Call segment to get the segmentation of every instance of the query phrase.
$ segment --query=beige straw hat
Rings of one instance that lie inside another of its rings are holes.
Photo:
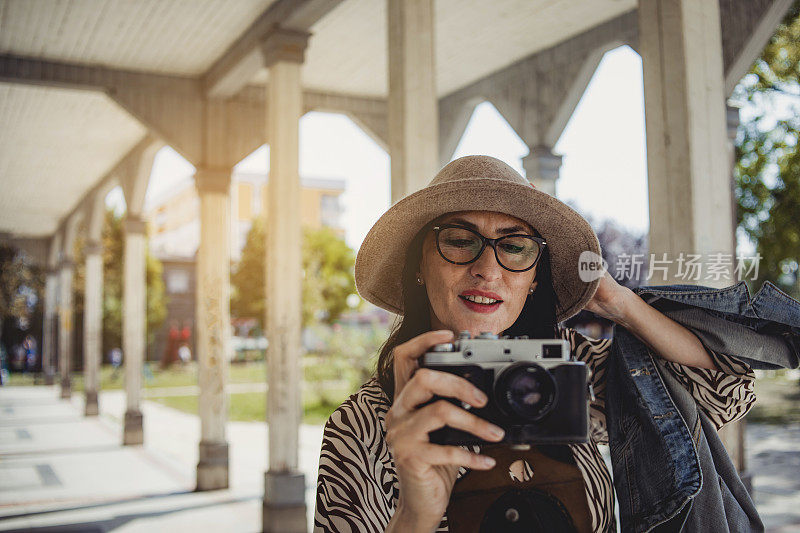
[[[572,208],[548,194],[540,191],[507,164],[491,156],[473,155],[453,160],[440,170],[428,186],[402,199],[388,209],[371,228],[358,251],[355,264],[355,282],[358,293],[369,302],[396,314],[403,314],[401,278],[407,249],[413,238],[424,225],[441,215],[455,211],[484,210],[504,213],[528,222],[546,240],[550,256],[553,287],[560,304],[556,312],[556,321],[561,322],[577,314],[595,294],[600,278],[596,274],[600,264],[601,251],[597,236],[587,221]]]

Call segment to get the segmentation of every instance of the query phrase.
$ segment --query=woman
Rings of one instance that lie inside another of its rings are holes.
[[[568,446],[572,455],[561,462],[576,466],[585,500],[569,507],[578,531],[614,531],[613,488],[597,444],[606,443],[604,404],[604,370],[611,340],[589,338],[559,324],[585,308],[620,324],[646,343],[689,390],[717,427],[743,416],[754,400],[751,368],[727,356],[708,350],[693,333],[655,310],[605,272],[585,268],[600,257],[599,241],[588,223],[569,206],[536,189],[509,166],[489,156],[469,156],[452,161],[441,170],[428,186],[396,203],[374,224],[357,255],[355,275],[359,293],[368,301],[403,316],[380,352],[375,376],[339,407],[326,423],[320,458],[315,517],[315,531],[448,531],[455,518],[447,513],[470,513],[471,508],[451,506],[455,490],[493,469],[499,452],[515,454],[506,446],[446,446],[430,443],[428,433],[445,425],[469,432],[491,443],[503,440],[502,430],[451,402],[440,401],[420,407],[435,395],[456,398],[475,408],[487,404],[486,396],[464,378],[419,367],[417,359],[435,344],[452,341],[456,332],[568,339],[574,358],[589,365],[595,396],[590,405],[591,441]],[[527,481],[538,464],[521,463],[508,471],[510,483]]]

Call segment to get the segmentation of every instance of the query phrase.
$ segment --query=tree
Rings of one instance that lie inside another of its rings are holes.
[[[116,215],[113,209],[107,209],[102,232],[103,252],[103,335],[102,348],[104,355],[113,348],[122,346],[123,271],[124,249],[123,217]],[[156,330],[162,325],[166,317],[166,297],[161,262],[150,254],[148,249],[146,253],[146,325],[148,346],[153,342]],[[85,281],[84,258],[83,252],[84,238],[76,238],[74,291],[75,313],[82,312]]]
[[[324,227],[314,230],[304,229],[303,248],[302,252],[304,281],[303,286],[303,324],[306,325],[316,318],[331,323],[341,315],[348,308],[347,297],[356,292],[354,278],[354,253],[346,244],[331,228]]]
[[[355,293],[354,270],[354,253],[331,228],[312,229],[303,227],[302,259],[303,276],[302,293],[302,325],[306,326],[317,318],[331,324],[347,308],[347,296]],[[257,319],[259,323],[263,323],[265,309],[264,305],[265,283],[265,222],[262,216],[255,219],[247,237],[241,260],[231,277],[232,287],[231,312],[234,317],[248,317]]]
[[[800,228],[797,217],[800,212],[800,101],[800,2],[796,0],[759,58],[737,88],[735,95],[757,111],[752,119],[743,122],[740,131],[741,137],[737,144],[735,174],[737,203],[737,226],[752,239],[760,256],[757,279],[752,282],[751,289],[758,289],[767,279],[794,297],[800,299]]]
[[[580,213],[595,230],[600,245],[602,257],[607,264],[607,269],[619,284],[629,288],[633,288],[643,285],[652,285],[658,283],[658,277],[654,276],[652,280],[647,277],[649,267],[648,244],[648,234],[640,234],[632,232],[611,219],[604,219],[598,221],[588,213],[582,213],[582,209],[574,201],[566,200],[568,205]],[[639,264],[641,260],[641,265],[638,269],[634,265]]]
[[[231,314],[235,317],[249,317],[257,319],[260,325],[263,320],[265,310],[264,303],[265,283],[265,222],[264,217],[256,217],[247,235],[240,262],[231,275]]]
[[[24,252],[19,251],[15,248],[2,244],[0,248],[0,335],[2,335],[4,323],[8,320],[16,320],[20,325],[30,323],[38,303],[40,302],[44,284],[42,271],[33,265]]]

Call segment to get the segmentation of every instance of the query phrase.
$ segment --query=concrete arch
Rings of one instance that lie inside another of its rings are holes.
[[[466,130],[468,124],[477,106],[488,99],[477,95],[468,97],[462,100],[441,100],[439,107],[439,158],[440,166],[446,165],[451,159]]]
[[[548,125],[543,133],[542,144],[546,146],[553,147],[557,143],[585,92],[590,82],[606,53],[628,44],[620,40],[614,40],[606,43],[589,52],[575,73],[567,87],[563,97],[553,114]]]

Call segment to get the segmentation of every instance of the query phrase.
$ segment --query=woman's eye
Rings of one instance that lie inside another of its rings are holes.
[[[501,249],[505,252],[515,254],[523,253],[524,247],[516,245],[508,244],[503,244]]]
[[[445,240],[446,245],[456,247],[469,247],[473,245],[474,241],[470,240],[463,239],[455,240],[457,239]]]

